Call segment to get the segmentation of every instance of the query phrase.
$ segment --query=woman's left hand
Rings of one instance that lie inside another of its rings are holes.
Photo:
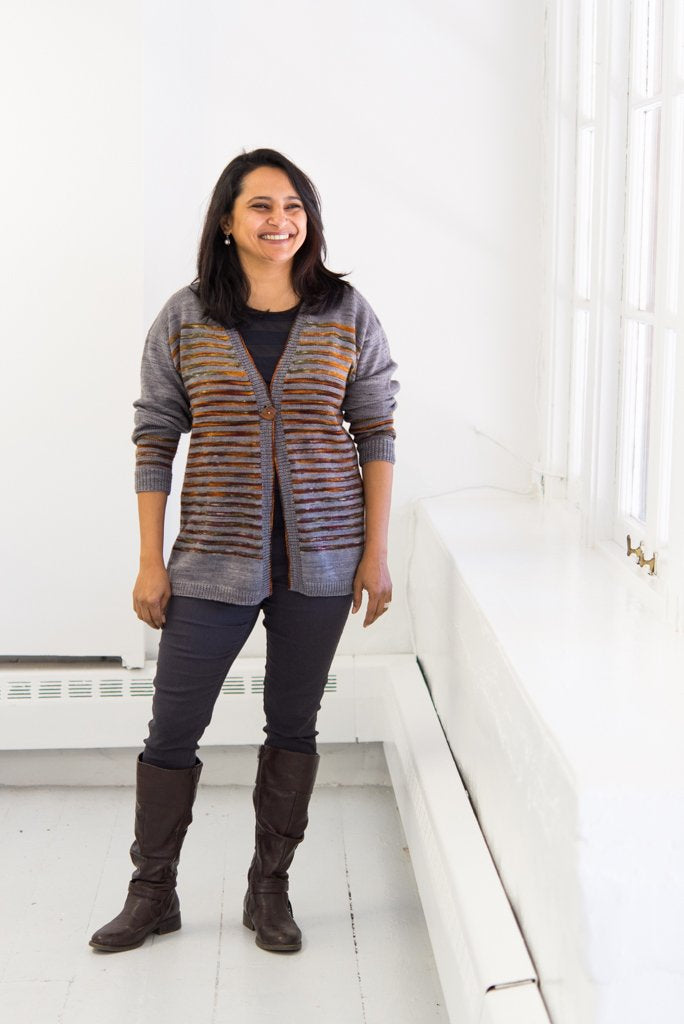
[[[392,585],[385,554],[377,554],[370,550],[365,550],[357,568],[353,584],[353,592],[352,615],[358,611],[362,603],[362,592],[364,588],[368,593],[368,604],[363,626],[369,626],[386,611],[385,605],[391,603],[392,593]]]

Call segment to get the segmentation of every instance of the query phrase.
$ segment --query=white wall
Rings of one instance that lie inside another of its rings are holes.
[[[160,633],[142,626],[132,613],[130,595],[137,570],[137,510],[133,488],[132,401],[137,397],[139,361],[146,329],[169,294],[193,278],[196,247],[209,194],[224,165],[244,147],[270,146],[282,150],[310,174],[321,193],[331,269],[351,271],[350,279],[369,299],[387,330],[401,383],[390,556],[395,599],[391,611],[366,631],[360,626],[366,608],[350,619],[338,653],[412,650],[404,593],[411,503],[416,497],[484,484],[525,490],[538,455],[537,356],[540,340],[543,51],[544,0],[523,3],[415,2],[329,4],[265,0],[259,5],[151,0],[114,6],[67,0],[53,6],[44,2],[6,7],[8,58],[4,63],[12,102],[7,129],[14,148],[0,202],[6,222],[4,322],[10,380],[26,382],[6,395],[6,420],[16,431],[2,440],[12,502],[3,502],[3,623],[15,654],[43,651],[45,637],[69,639],[72,653],[113,653],[107,634],[118,620],[144,634],[148,656],[154,656]],[[183,447],[176,464],[175,490],[167,522],[167,547],[176,536]],[[259,623],[243,653],[261,652],[265,633]],[[24,259],[30,250],[37,267],[28,272]],[[142,87],[138,48],[143,39]]]
[[[3,3],[0,28],[3,157],[0,166],[3,416],[1,441],[2,487],[0,522],[0,654],[142,656],[144,635],[131,607],[131,573],[136,562],[137,526],[131,515],[130,400],[139,376],[138,342],[143,326],[140,21],[137,0],[121,0],[116,6],[79,0],[32,0],[31,4]]]

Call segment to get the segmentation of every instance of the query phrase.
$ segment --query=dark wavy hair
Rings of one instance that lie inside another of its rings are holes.
[[[258,167],[269,166],[280,168],[286,173],[303,204],[307,217],[307,230],[305,240],[293,257],[292,278],[293,289],[313,312],[325,312],[340,299],[344,290],[353,286],[342,279],[345,275],[333,272],[324,266],[327,250],[323,232],[320,196],[315,186],[305,173],[280,152],[265,147],[248,152],[244,150],[225,167],[214,188],[205,220],[198,251],[197,276],[190,286],[199,297],[206,315],[225,326],[232,327],[245,319],[249,285],[240,263],[235,245],[227,246],[219,221],[225,214],[231,214],[236,197],[242,192],[244,176]]]

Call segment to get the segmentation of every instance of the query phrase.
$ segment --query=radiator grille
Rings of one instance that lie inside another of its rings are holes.
[[[152,664],[152,669],[123,671],[115,675],[109,670],[79,674],[71,673],[65,677],[57,678],[52,671],[49,676],[36,669],[25,672],[7,669],[0,671],[0,701],[75,701],[104,699],[109,700],[153,697],[155,668]],[[234,665],[222,684],[219,697],[224,698],[264,695],[264,674],[247,669],[237,672]],[[332,671],[328,674],[324,693],[338,692],[338,671]]]

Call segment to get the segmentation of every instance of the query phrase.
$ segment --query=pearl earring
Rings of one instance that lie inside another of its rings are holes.
[[[231,243],[231,241],[229,235],[226,235],[224,242],[225,245],[230,245]]]

